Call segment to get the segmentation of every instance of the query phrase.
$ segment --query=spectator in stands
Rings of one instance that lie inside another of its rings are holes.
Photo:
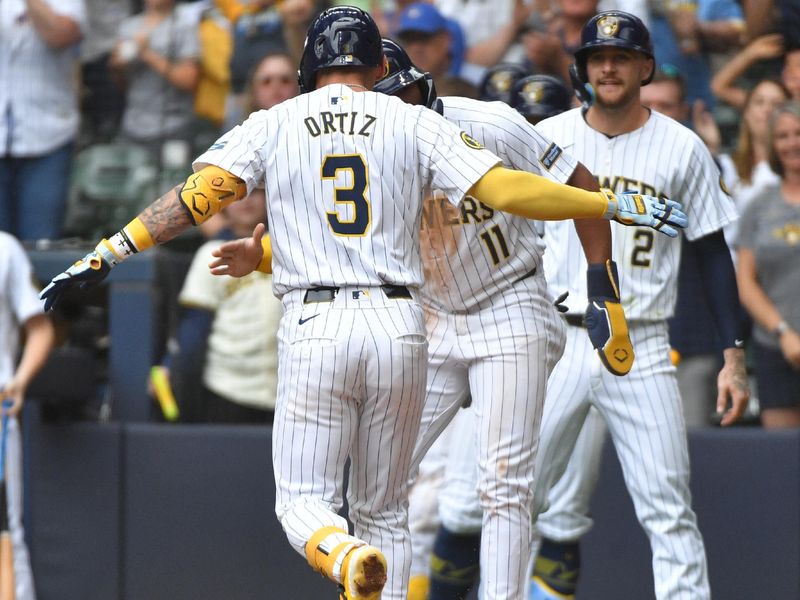
[[[777,183],[777,176],[770,168],[768,161],[768,144],[767,135],[769,118],[775,109],[789,98],[788,92],[780,81],[768,79],[760,82],[749,92],[745,101],[736,147],[731,157],[723,153],[717,157],[721,166],[723,178],[741,215],[754,196],[758,194],[763,187]],[[726,228],[726,237],[730,246],[734,247],[738,222],[731,227]]]
[[[217,6],[233,25],[234,49],[231,63],[232,89],[236,97],[243,93],[248,77],[263,55],[280,52],[287,52],[292,58],[295,65],[299,64],[306,27],[315,9],[314,0],[214,0]]]
[[[466,63],[483,67],[491,67],[501,62],[522,63],[524,59],[524,53],[519,42],[521,33],[529,27],[529,20],[536,11],[540,3],[521,0],[498,0],[494,2],[486,2],[479,0],[436,0],[435,4],[442,14],[458,23],[464,33],[466,46],[465,59]]]
[[[716,96],[721,100],[739,110],[744,110],[748,95],[748,88],[737,86],[737,81],[749,71],[751,67],[762,61],[784,58],[784,68],[781,74],[781,80],[794,99],[800,100],[800,49],[786,52],[784,40],[780,34],[770,34],[755,39],[739,52],[716,73],[711,81],[711,88]]]
[[[226,129],[230,129],[245,120],[253,111],[269,109],[280,103],[297,95],[299,91],[297,83],[296,67],[289,55],[284,53],[273,53],[263,57],[254,70],[249,79],[244,96],[244,109],[229,112]],[[226,216],[222,212],[215,215],[200,225],[203,235],[209,239],[216,237],[226,226]]]
[[[0,13],[0,230],[8,232],[23,240],[57,239],[61,231],[74,143],[79,127],[78,95],[74,73],[78,66],[77,47],[85,28],[86,16],[83,0],[2,0]]]
[[[271,276],[256,272],[239,279],[212,275],[207,265],[212,259],[211,251],[222,242],[216,240],[207,242],[196,252],[179,297],[183,312],[176,335],[177,352],[167,360],[184,422],[266,423],[272,421],[277,389],[277,332],[283,306],[271,293]],[[254,227],[266,219],[266,204],[263,190],[255,190],[248,198],[230,205],[224,210],[229,231],[219,236],[228,239],[252,235]]]
[[[9,529],[14,550],[15,600],[35,600],[35,594],[32,573],[22,523],[23,492],[21,432],[17,418],[24,403],[26,390],[34,376],[46,362],[54,341],[53,327],[49,317],[44,314],[42,304],[32,284],[32,267],[19,242],[8,233],[0,232],[0,398],[4,403],[2,411],[9,414],[5,444],[5,478],[9,503],[8,508]],[[21,356],[18,354],[20,335],[24,334],[25,341]]]
[[[231,84],[230,62],[233,50],[233,41],[230,22],[222,16],[218,9],[212,6],[207,8],[201,12],[198,29],[200,48],[200,74],[195,95],[194,109],[196,114],[207,121],[214,130],[208,145],[220,135],[220,128],[224,125]]]
[[[656,52],[657,65],[665,63],[675,65],[686,78],[688,99],[691,104],[699,98],[709,107],[713,107],[716,100],[709,85],[711,77],[711,52],[726,51],[741,46],[745,40],[744,17],[740,6],[736,0],[683,0],[678,2],[661,3],[659,11],[653,14],[651,31]]]
[[[524,38],[526,55],[534,72],[556,75],[565,81],[570,81],[568,67],[573,61],[574,52],[581,44],[581,32],[585,23],[598,12],[598,0],[559,0],[558,4],[560,9],[557,15],[542,26],[533,27]]]
[[[722,361],[722,345],[719,341],[701,277],[700,264],[703,258],[694,245],[684,237],[682,242],[680,270],[675,315],[669,322],[670,341],[683,405],[685,422],[690,427],[709,426],[711,416],[715,411],[717,391],[717,377]],[[674,66],[663,65],[655,71],[653,81],[641,89],[641,104],[681,122],[687,122],[690,111],[686,96],[686,82]]]
[[[755,322],[752,342],[755,362],[755,372],[761,409],[761,422],[766,427],[800,427],[800,304],[797,299],[800,288],[800,102],[790,102],[775,110],[769,124],[769,165],[780,178],[779,182],[762,190],[753,200],[742,218],[737,248],[738,255],[737,276],[741,299]]]
[[[258,62],[249,78],[242,101],[242,106],[237,110],[231,110],[226,118],[229,129],[243,121],[254,111],[268,109],[277,104],[293,97],[298,93],[296,65],[288,54],[279,52],[266,55]]]
[[[192,132],[194,95],[199,75],[199,46],[197,16],[176,6],[176,0],[145,0],[143,12],[125,20],[120,28],[118,40],[112,52],[110,65],[126,91],[126,103],[121,132],[123,139],[142,145],[150,151],[157,164],[161,163],[162,147],[166,141],[181,140],[189,147],[193,140]]]
[[[570,81],[568,67],[573,62],[574,52],[581,44],[581,32],[585,23],[599,11],[620,10],[636,15],[647,24],[649,17],[647,3],[643,0],[557,0],[557,10],[545,11],[541,10],[532,12],[523,28],[523,39],[525,55],[531,70],[537,73],[556,75],[564,81]]]
[[[124,19],[132,15],[130,0],[85,0],[87,19],[86,33],[81,44],[82,105],[81,116],[81,144],[86,145],[96,141],[108,141],[114,138],[117,134],[124,107],[124,96],[119,88],[112,80],[109,68],[109,59],[116,40],[119,28]]]
[[[276,105],[297,95],[299,91],[297,81],[296,69],[292,60],[287,54],[279,53],[265,55],[257,65],[250,78],[247,89],[247,103],[243,119],[247,118],[252,112],[269,109]]]
[[[423,2],[416,2],[407,6],[401,13],[396,35],[414,63],[421,69],[430,73],[434,79],[441,95],[453,95],[476,97],[477,93],[473,86],[459,76],[464,56],[464,38],[460,26],[454,21],[446,19],[434,5]]]

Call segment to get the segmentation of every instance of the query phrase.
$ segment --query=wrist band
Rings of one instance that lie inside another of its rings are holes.
[[[144,250],[154,245],[152,237],[138,217],[133,220],[121,230],[106,241],[110,249],[116,256],[118,262],[124,260],[131,255]]]

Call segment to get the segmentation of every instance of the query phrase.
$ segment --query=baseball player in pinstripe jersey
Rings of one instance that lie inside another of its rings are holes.
[[[469,397],[471,409],[462,411],[454,425],[475,423],[481,435],[469,454],[478,456],[483,517],[477,531],[462,532],[453,527],[452,544],[459,546],[480,545],[480,561],[486,599],[520,598],[524,592],[528,559],[534,459],[547,378],[562,352],[564,327],[548,293],[541,266],[543,246],[532,221],[494,210],[467,196],[459,211],[453,210],[436,195],[425,202],[422,221],[422,255],[426,278],[420,298],[426,312],[429,346],[428,380],[420,436],[415,455],[418,459]],[[374,89],[394,93],[413,103],[425,102],[498,155],[507,166],[592,190],[599,189],[591,174],[529,125],[522,116],[503,102],[486,102],[460,97],[435,97],[427,91],[432,84],[411,65],[405,73],[419,73],[416,84],[409,77],[398,83],[396,69],[405,58],[403,50],[390,41],[383,41],[390,64],[389,75]],[[610,259],[610,231],[602,221],[575,222],[591,263],[602,265]],[[433,562],[441,568],[432,574],[430,598],[455,585],[461,574],[474,573],[478,565],[462,565],[455,560]],[[444,445],[461,449],[460,429],[457,425]],[[426,552],[415,553],[424,560],[413,570],[427,572]],[[427,501],[420,506],[411,505],[412,516],[426,512]],[[416,489],[412,501],[422,498]]]
[[[484,485],[490,510],[496,505],[509,504],[506,510],[494,510],[496,517],[487,520],[486,564],[495,576],[487,579],[491,598],[519,597],[523,593],[528,556],[518,556],[530,538],[530,510],[533,458],[546,377],[560,354],[563,328],[547,295],[539,266],[541,249],[530,221],[499,212],[469,195],[458,210],[449,207],[439,193],[425,203],[422,219],[422,254],[427,283],[421,291],[431,345],[427,392],[420,436],[415,453],[415,464],[470,393],[487,432],[486,462],[507,465],[505,474],[492,467]],[[596,184],[586,168],[577,168],[571,158],[552,152],[553,144],[536,133],[519,115],[502,103],[487,104],[462,98],[437,99],[431,79],[413,66],[402,48],[387,39],[382,43],[390,66],[375,90],[397,94],[412,103],[431,105],[465,130],[485,137],[489,146],[500,151],[506,164],[545,174],[553,180],[570,180],[595,189]],[[597,263],[607,259],[611,232],[588,221],[580,225],[590,255]],[[527,415],[520,424],[514,415],[527,410]],[[506,151],[504,142],[514,148]]]
[[[666,319],[671,316],[676,295],[681,243],[643,230],[612,227],[624,308],[638,358],[627,378],[610,378],[592,357],[577,313],[587,292],[580,275],[584,267],[577,240],[567,226],[545,224],[546,253],[544,263],[551,290],[569,289],[567,347],[550,380],[542,425],[535,504],[538,530],[545,536],[534,570],[531,598],[574,598],[579,563],[578,540],[591,526],[587,505],[596,480],[604,420],[610,431],[639,520],[651,541],[656,598],[700,600],[710,597],[704,546],[690,502],[688,449],[678,387],[670,360]],[[585,25],[575,63],[580,79],[593,87],[596,101],[588,110],[576,109],[540,123],[540,128],[586,164],[602,183],[617,190],[634,189],[663,197],[681,197],[690,218],[685,234],[704,256],[703,272],[718,331],[725,341],[725,363],[719,375],[717,407],[724,426],[732,423],[743,413],[749,394],[742,351],[738,346],[738,298],[733,268],[721,228],[736,218],[732,203],[720,183],[720,174],[704,144],[691,131],[671,119],[641,106],[638,89],[653,77],[653,51],[646,28],[632,15],[614,11],[597,15]],[[581,432],[581,427],[592,407],[603,420],[597,425],[591,416]]]
[[[194,174],[53,280],[41,293],[49,310],[70,286],[97,283],[126,256],[170,239],[258,187],[265,187],[272,241],[273,290],[285,307],[279,333],[278,395],[273,433],[273,462],[277,490],[276,511],[291,545],[318,571],[342,586],[341,597],[351,600],[402,599],[406,597],[409,550],[406,510],[408,476],[422,410],[427,358],[424,316],[417,299],[423,277],[419,249],[419,226],[424,192],[439,189],[445,201],[458,205],[467,193],[490,207],[540,219],[606,218],[668,230],[671,218],[685,223],[678,205],[644,195],[589,192],[500,167],[498,158],[469,136],[433,112],[369,90],[386,69],[378,28],[367,12],[348,6],[324,11],[309,27],[299,72],[302,95],[258,113],[223,136],[194,162]],[[630,351],[624,320],[610,303],[597,309],[608,316],[601,352]],[[351,460],[348,500],[354,536],[340,515],[344,468],[347,457]]]

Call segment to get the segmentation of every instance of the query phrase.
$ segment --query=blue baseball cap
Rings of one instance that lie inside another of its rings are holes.
[[[447,20],[434,5],[422,2],[417,2],[406,7],[401,14],[397,35],[401,36],[406,32],[419,32],[429,34],[433,34],[448,29],[448,25]]]

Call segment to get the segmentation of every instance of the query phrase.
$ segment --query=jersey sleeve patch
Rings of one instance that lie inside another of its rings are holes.
[[[554,143],[551,143],[539,160],[545,168],[549,171],[561,155],[563,151],[559,146]]]
[[[483,145],[465,132],[461,132],[460,136],[463,142],[470,148],[478,150],[480,149],[484,149]]]

